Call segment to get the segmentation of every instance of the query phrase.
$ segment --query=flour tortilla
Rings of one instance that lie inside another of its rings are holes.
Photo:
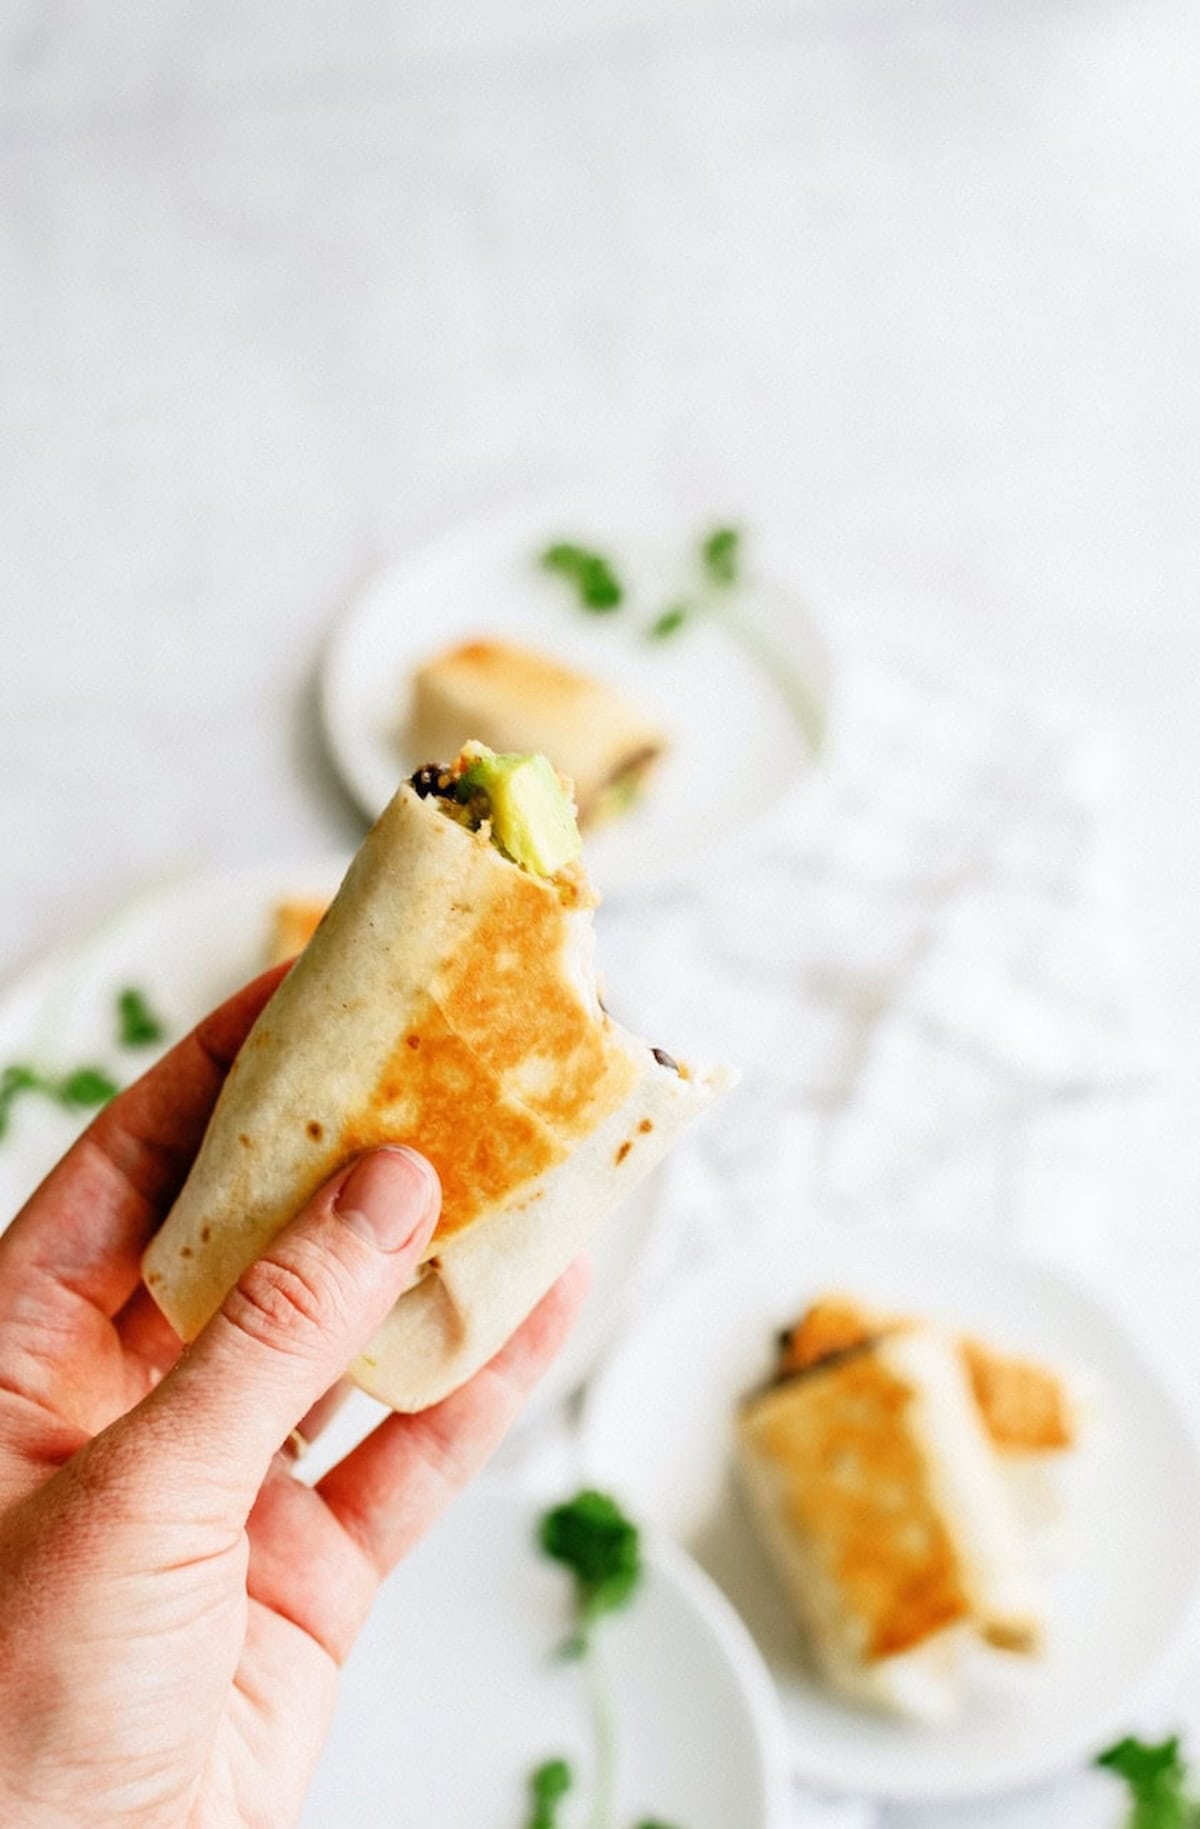
[[[405,783],[372,829],[313,938],[254,1025],[228,1077],[187,1183],[142,1261],[147,1288],[184,1341],[195,1337],[243,1271],[328,1177],[359,1152],[384,1142],[408,1142],[431,1158],[443,1182],[443,1212],[420,1274],[351,1371],[357,1384],[397,1410],[421,1410],[458,1387],[499,1348],[609,1212],[656,1163],[730,1076],[678,1074],[601,1011],[593,985],[591,913],[586,901],[509,863],[484,834],[470,832]]]
[[[1023,1544],[1002,1476],[952,1338],[930,1327],[914,1324],[828,1358],[751,1398],[736,1420],[737,1468],[749,1509],[825,1676],[844,1696],[933,1723],[953,1719],[962,1704],[965,1650],[974,1643],[1028,1653],[1036,1649],[1040,1627]]]

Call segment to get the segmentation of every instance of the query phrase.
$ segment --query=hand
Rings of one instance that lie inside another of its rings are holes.
[[[186,1354],[139,1282],[139,1255],[182,1183],[231,1060],[280,975],[273,972],[232,999],[99,1116],[0,1240],[0,1822],[36,1829],[43,1825],[276,1825],[294,1822],[334,1704],[337,1675],[381,1581],[491,1452],[563,1338],[582,1298],[585,1273],[569,1271],[499,1356],[451,1399],[418,1417],[390,1416],[312,1489],[294,1479],[286,1445],[295,1427],[313,1434],[339,1377],[403,1289],[435,1224],[441,1197],[432,1168],[409,1150],[379,1151],[344,1169],[277,1238]]]

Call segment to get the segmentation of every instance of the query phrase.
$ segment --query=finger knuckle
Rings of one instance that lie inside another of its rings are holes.
[[[243,1335],[272,1350],[308,1354],[317,1349],[346,1308],[345,1294],[335,1266],[317,1252],[302,1252],[283,1257],[263,1258],[246,1270],[225,1302],[226,1319]]]

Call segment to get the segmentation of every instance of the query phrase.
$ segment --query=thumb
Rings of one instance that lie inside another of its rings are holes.
[[[232,1489],[237,1505],[249,1510],[274,1454],[305,1414],[363,1348],[414,1275],[440,1211],[441,1197],[437,1174],[425,1158],[404,1147],[388,1147],[363,1156],[328,1183],[243,1274],[201,1334],[151,1396],[126,1419],[133,1428],[156,1434],[166,1459],[203,1467],[207,1478]]]

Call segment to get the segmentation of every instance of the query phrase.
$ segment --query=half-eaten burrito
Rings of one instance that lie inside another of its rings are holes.
[[[431,1159],[441,1179],[444,1207],[425,1264],[351,1371],[359,1386],[400,1411],[425,1408],[458,1387],[500,1347],[610,1211],[657,1162],[728,1077],[694,1072],[622,1030],[600,1006],[593,977],[592,905],[569,791],[542,755],[500,755],[470,744],[451,767],[425,767],[400,789],[367,837],[317,931],[252,1028],[231,1070],[186,1185],[144,1257],[144,1280],[182,1339],[193,1339],[243,1271],[325,1180],[357,1153],[385,1143],[409,1142]]]

